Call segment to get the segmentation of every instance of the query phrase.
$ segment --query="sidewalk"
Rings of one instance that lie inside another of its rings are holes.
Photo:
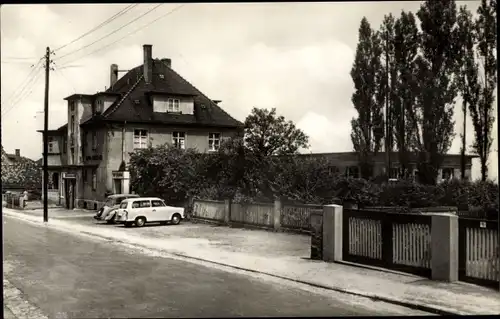
[[[48,226],[74,232],[78,232],[163,252],[178,256],[190,258],[265,274],[324,288],[363,296],[407,306],[411,305],[417,309],[445,314],[471,315],[478,314],[500,314],[500,293],[483,287],[462,283],[442,283],[411,275],[356,267],[348,265],[309,260],[309,244],[310,240],[308,236],[255,230],[238,229],[200,224],[183,223],[177,226],[155,226],[139,228],[125,228],[121,226],[114,226],[95,224],[91,218],[68,218],[79,215],[76,211],[69,213],[51,213],[51,218]],[[9,210],[4,208],[4,214],[40,223],[41,219],[35,210],[29,213]]]

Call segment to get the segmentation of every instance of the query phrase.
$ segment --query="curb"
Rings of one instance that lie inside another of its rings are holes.
[[[423,304],[412,303],[388,297],[373,295],[373,294],[358,292],[346,289],[338,288],[315,283],[292,278],[256,270],[241,267],[201,258],[183,254],[146,246],[141,244],[133,243],[128,242],[108,236],[85,231],[78,231],[78,232],[88,236],[111,240],[116,243],[126,244],[131,245],[136,247],[169,254],[175,256],[204,262],[220,266],[228,267],[242,271],[265,275],[314,287],[338,292],[360,297],[368,298],[374,301],[380,301],[416,310],[444,316],[464,315],[464,313],[449,311],[438,307],[434,307]],[[49,225],[45,223],[24,218],[8,212],[6,215],[34,223],[53,227],[57,229],[58,226]]]

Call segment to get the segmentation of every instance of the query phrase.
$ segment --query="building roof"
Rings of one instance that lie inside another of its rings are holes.
[[[120,94],[120,97],[100,117],[88,119],[84,124],[90,123],[97,120],[102,121],[116,121],[120,122],[169,124],[211,126],[241,128],[244,124],[229,115],[219,106],[162,61],[154,58],[152,64],[152,80],[148,85],[143,78],[143,64],[130,70],[104,93]],[[194,114],[178,114],[153,112],[153,107],[148,97],[152,94],[167,94],[193,96],[194,100]],[[135,103],[136,99],[140,103]]]
[[[67,130],[68,125],[67,123],[54,130],[48,130],[49,135],[57,135],[63,133]],[[44,132],[44,130],[38,130],[36,131],[43,134]]]

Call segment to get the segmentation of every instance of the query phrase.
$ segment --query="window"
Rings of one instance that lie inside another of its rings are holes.
[[[48,137],[48,153],[53,153],[54,151],[54,138],[52,137]]]
[[[94,169],[92,172],[92,190],[94,190],[94,192],[97,188],[97,171]]]
[[[396,179],[400,177],[400,169],[397,167],[391,167],[390,170],[389,178],[394,178]]]
[[[71,112],[74,112],[75,110],[75,101],[69,101],[70,109]]]
[[[75,151],[74,147],[71,147],[71,164],[75,164]]]
[[[180,100],[178,99],[173,99],[169,98],[168,101],[168,112],[179,112],[180,110]]]
[[[88,179],[87,174],[87,170],[85,169],[83,169],[82,176],[84,182],[87,182],[87,177]]]
[[[138,201],[135,201],[132,206],[132,208],[144,208],[151,207],[151,202],[148,200],[142,200]]]
[[[359,176],[359,168],[356,166],[351,166],[346,168],[346,175],[349,177],[358,178]]]
[[[329,174],[338,174],[339,170],[336,166],[329,166],[328,169]]]
[[[159,200],[153,200],[152,203],[152,207],[162,207],[166,206],[163,201]]]
[[[147,148],[148,136],[148,131],[146,130],[134,130],[134,149],[140,149]]]
[[[449,180],[453,179],[454,175],[454,171],[453,168],[443,168],[442,171],[442,179],[445,180]]]
[[[62,139],[62,150],[63,154],[66,154],[67,150],[66,148],[67,146],[67,140],[65,136]]]
[[[71,127],[71,132],[74,133],[75,131],[75,117],[73,114],[71,117],[71,125],[70,123]]]
[[[92,150],[95,151],[97,150],[97,133],[98,132],[94,131],[92,133]]]
[[[122,202],[122,201],[126,199],[125,197],[118,197],[115,199],[115,203],[113,204],[118,205]]]
[[[183,132],[173,132],[173,143],[174,147],[182,149],[185,149],[185,133]]]
[[[209,133],[209,151],[215,151],[219,149],[220,145],[220,133]]]

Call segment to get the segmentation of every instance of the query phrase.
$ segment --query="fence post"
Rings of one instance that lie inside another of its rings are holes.
[[[431,263],[432,279],[442,281],[453,282],[458,280],[459,264],[458,265],[459,237],[458,217],[453,214],[433,214],[431,224]]]
[[[342,261],[343,237],[343,207],[339,205],[331,204],[323,207],[323,260],[329,262]]]
[[[224,212],[224,223],[228,225],[230,223],[231,217],[231,199],[227,199],[223,202],[225,203]]]
[[[281,227],[281,215],[282,205],[281,200],[278,199],[274,201],[273,220],[273,226],[275,231],[278,231]]]

